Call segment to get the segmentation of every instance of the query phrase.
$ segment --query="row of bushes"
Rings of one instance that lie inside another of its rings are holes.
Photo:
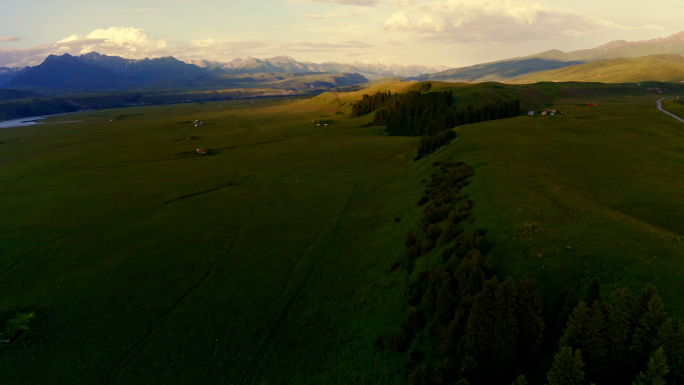
[[[490,260],[485,257],[491,246],[482,228],[463,235],[458,224],[462,220],[472,221],[469,211],[473,204],[460,192],[474,171],[464,163],[450,161],[445,163],[434,163],[438,168],[425,188],[425,195],[417,202],[423,209],[423,218],[417,229],[409,231],[406,237],[406,259],[403,263],[411,273],[415,260],[431,250],[441,240],[442,244],[453,243],[442,251],[442,263],[436,268],[419,272],[407,287],[408,312],[400,330],[375,342],[377,348],[405,354],[405,380],[411,384],[478,384],[503,383],[528,384],[527,375],[532,381],[551,385],[596,383],[628,383],[636,378],[638,383],[684,384],[684,330],[678,320],[666,317],[660,297],[653,286],[646,287],[635,300],[626,288],[618,288],[612,293],[610,303],[603,303],[599,279],[592,279],[581,302],[573,291],[564,293],[550,311],[546,312],[540,289],[530,276],[518,282],[509,278],[502,281],[495,274]],[[557,352],[552,368],[539,357]],[[547,373],[546,378],[530,376],[535,373]]]

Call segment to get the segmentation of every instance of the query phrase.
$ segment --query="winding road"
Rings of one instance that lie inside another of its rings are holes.
[[[684,119],[681,118],[663,109],[662,106],[661,101],[662,101],[669,98],[670,97],[666,97],[656,101],[656,106],[659,111],[664,113],[683,123],[684,123]]]

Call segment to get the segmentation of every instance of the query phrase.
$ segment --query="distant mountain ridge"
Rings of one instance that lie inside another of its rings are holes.
[[[558,82],[566,82],[570,81],[583,82],[624,83],[638,83],[651,81],[660,82],[684,82],[684,59],[683,55],[664,54],[646,56],[635,58],[625,58],[605,59],[563,68],[531,74],[507,81],[511,83],[528,83],[545,81]]]
[[[539,72],[557,69],[605,59],[634,58],[652,55],[673,54],[684,55],[684,31],[666,37],[640,41],[631,41],[617,40],[594,48],[567,52],[556,50],[551,50],[527,56],[479,64],[471,66],[452,69],[437,73],[411,78],[415,80],[432,80],[470,82],[497,81],[504,81]]]
[[[252,64],[252,68],[260,68],[263,76],[256,78],[249,75],[245,78],[234,78],[242,74],[232,74],[210,61],[200,61],[190,64],[171,57],[138,60],[98,54],[94,52],[78,56],[66,54],[60,56],[50,55],[38,66],[25,68],[19,71],[5,70],[9,79],[2,87],[17,89],[33,88],[72,89],[91,89],[96,90],[109,89],[118,90],[145,89],[149,90],[174,89],[183,89],[201,84],[204,89],[215,87],[230,87],[238,84],[243,88],[249,88],[250,81],[255,85],[267,82],[281,82],[283,87],[289,90],[302,90],[323,89],[368,82],[367,78],[357,73],[346,73],[312,72],[309,67],[300,64],[288,57],[279,57],[267,62],[268,66],[258,60],[244,60]],[[287,73],[281,72],[283,68],[291,70]],[[285,79],[294,79],[288,83]]]
[[[182,79],[193,80],[200,77],[213,75],[215,71],[184,63],[172,57],[138,60],[104,55],[94,52],[78,56],[73,56],[66,54],[60,56],[50,55],[40,65],[33,67],[27,67],[15,73],[2,87],[7,88],[44,87],[50,88],[77,89],[103,89],[175,79]]]
[[[222,63],[202,59],[198,60],[188,60],[184,62],[206,68],[220,68],[232,74],[255,73],[283,73],[306,72],[349,73],[358,73],[370,79],[395,76],[408,77],[416,76],[422,74],[443,71],[449,67],[441,66],[406,65],[387,65],[379,63],[372,64],[364,63],[343,64],[334,62],[318,63],[297,61],[289,56],[282,55],[263,59],[251,57],[237,58],[227,63]]]

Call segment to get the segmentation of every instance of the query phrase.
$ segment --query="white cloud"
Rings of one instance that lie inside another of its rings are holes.
[[[379,0],[301,0],[304,2],[328,3],[332,3],[345,5],[366,6],[374,6],[378,4]]]
[[[230,40],[212,39],[198,40],[186,42],[172,42],[149,35],[143,29],[119,27],[104,29],[98,29],[92,32],[85,37],[75,34],[60,40],[55,43],[35,47],[17,48],[6,48],[0,47],[0,66],[18,67],[39,65],[49,54],[60,55],[67,53],[74,55],[79,55],[95,51],[102,54],[118,56],[134,59],[152,58],[172,55],[180,59],[191,58],[189,59],[210,58],[225,59],[239,55],[243,55],[257,49],[273,45],[273,42],[261,40]]]
[[[364,14],[357,12],[344,12],[342,13],[330,13],[323,15],[313,14],[303,15],[302,17],[307,19],[320,20],[327,20],[341,18],[355,17],[359,17]]]
[[[22,40],[22,38],[13,36],[3,36],[5,37],[0,37],[0,42],[2,43],[13,42]]]
[[[83,39],[83,36],[75,35],[77,34],[72,34],[72,35],[68,37],[58,41],[57,43],[65,43],[69,42],[76,41]]]
[[[513,42],[536,41],[583,36],[595,31],[611,29],[629,29],[615,23],[579,13],[553,9],[535,0],[440,0],[420,3],[406,7],[393,14],[386,20],[384,30],[388,32],[403,32],[416,33],[425,37],[456,42]],[[644,26],[636,29],[655,29],[660,28],[655,26]]]
[[[279,45],[279,49],[285,52],[334,52],[347,51],[358,52],[358,51],[375,47],[374,45],[359,41],[348,41],[333,43],[335,42],[311,41],[300,41],[296,42],[290,42]]]

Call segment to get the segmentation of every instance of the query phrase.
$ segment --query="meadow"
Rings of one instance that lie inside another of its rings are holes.
[[[602,278],[604,295],[620,284],[636,292],[647,283],[657,284],[669,313],[684,317],[679,279],[684,255],[684,203],[679,198],[684,182],[684,130],[654,108],[653,95],[631,86],[541,84],[525,86],[434,84],[434,90],[453,89],[457,101],[488,100],[485,91],[523,95],[525,108],[555,108],[563,115],[512,118],[457,127],[457,138],[434,154],[414,163],[418,138],[385,136],[383,127],[362,127],[373,115],[349,119],[350,102],[375,91],[407,91],[416,83],[381,83],[363,91],[341,94],[328,93],[306,100],[244,100],[92,111],[52,119],[84,122],[0,129],[0,322],[19,312],[35,312],[31,327],[13,343],[0,346],[0,369],[5,383],[213,383],[274,384],[343,383],[393,384],[401,382],[403,357],[373,350],[374,338],[394,332],[406,313],[406,284],[419,272],[436,264],[444,244],[417,260],[412,277],[403,270],[390,271],[391,263],[405,259],[404,237],[422,214],[416,204],[433,169],[431,162],[450,158],[470,164],[476,172],[465,191],[473,203],[474,226],[483,227],[494,246],[489,254],[500,276],[535,277],[548,300],[568,287],[581,291],[592,277]],[[191,122],[197,118],[206,123],[196,128]],[[589,97],[598,107],[583,106]],[[197,154],[196,148],[208,149],[208,155]]]

